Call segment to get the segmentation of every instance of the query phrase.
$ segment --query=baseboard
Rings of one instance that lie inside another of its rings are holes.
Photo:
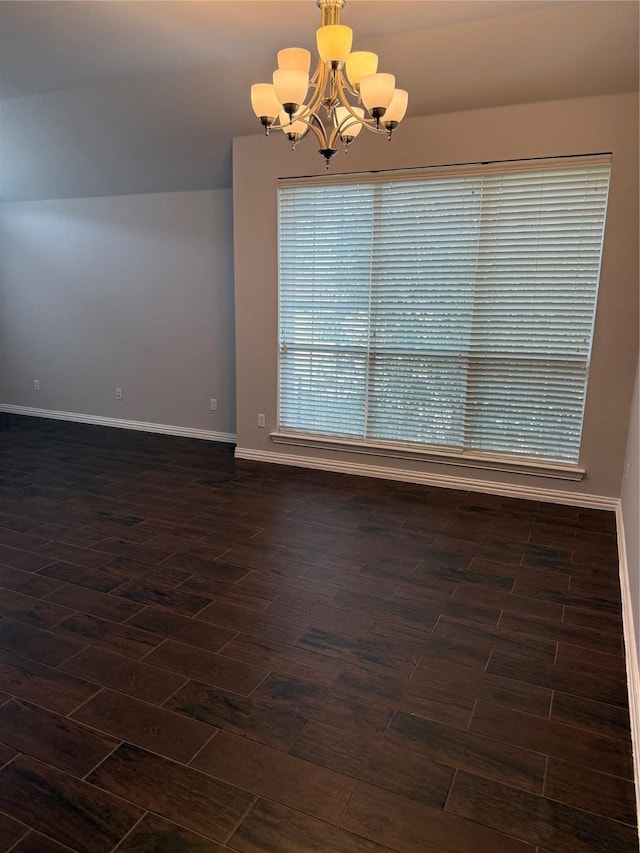
[[[242,459],[337,472],[369,477],[394,480],[483,493],[555,503],[615,511],[619,502],[618,498],[566,491],[548,489],[431,473],[329,459],[268,451],[260,451],[236,446],[235,457]]]
[[[236,434],[171,425],[160,424],[76,413],[42,409],[6,404],[0,404],[0,412],[51,419],[61,420],[110,427],[177,436],[213,441],[232,443],[236,442]]]
[[[624,523],[621,500],[616,509],[617,534],[618,542],[623,624],[629,705],[632,740],[637,812],[640,818],[640,671],[634,621],[633,604],[631,595]]]

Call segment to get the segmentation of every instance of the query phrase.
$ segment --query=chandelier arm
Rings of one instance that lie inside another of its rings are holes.
[[[323,64],[321,60],[319,60],[314,72],[309,79],[309,83],[311,87],[316,88],[321,72],[321,68]]]
[[[315,113],[311,113],[310,120],[296,118],[296,121],[302,121],[310,129],[314,132],[320,144],[321,149],[329,147],[329,141],[327,137],[326,131],[324,126]]]
[[[320,60],[314,76],[316,79],[315,90],[308,105],[302,105],[299,111],[296,115],[296,119],[301,119],[314,114],[322,102],[327,77],[325,64]]]
[[[353,87],[351,85],[343,70],[338,70],[336,75],[337,81],[337,88],[342,105],[350,107],[350,105],[346,98],[346,91],[355,98],[360,99],[359,92]]]
[[[345,93],[342,83],[342,74],[337,74],[337,88],[338,96],[342,106],[346,108],[352,118],[367,129],[375,133],[388,133],[384,127],[378,127],[374,119],[368,119],[362,118],[356,114],[353,108],[347,99]],[[333,137],[335,133],[331,135]]]
[[[310,114],[309,119],[301,118],[296,114],[294,119],[295,123],[301,123],[305,125],[306,129],[294,143],[302,142],[307,135],[309,130],[313,131],[322,147],[327,147],[329,143],[325,129],[322,123],[315,114]],[[275,130],[279,129],[286,133],[288,127],[294,122],[288,122],[284,124],[279,119],[270,126],[270,130]],[[314,123],[314,120],[317,124],[317,127]]]

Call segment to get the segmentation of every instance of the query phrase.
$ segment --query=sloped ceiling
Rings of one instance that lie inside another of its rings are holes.
[[[247,0],[160,2],[108,0],[4,0],[0,4],[0,53],[1,107],[0,192],[4,201],[230,187],[232,137],[260,131],[249,104],[250,83],[270,79],[278,48],[297,44],[312,49],[319,16],[313,0]],[[394,71],[399,85],[410,90],[410,115],[422,115],[517,103],[638,90],[638,4],[633,0],[593,0],[589,2],[486,0],[433,2],[417,0],[349,0],[342,19],[354,28],[356,49],[373,49],[381,56],[381,70]]]

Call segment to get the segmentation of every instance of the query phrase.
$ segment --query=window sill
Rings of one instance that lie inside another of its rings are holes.
[[[346,439],[315,436],[275,431],[269,434],[273,443],[315,448],[332,451],[343,451],[379,457],[404,459],[519,474],[580,482],[585,477],[585,470],[577,466],[512,457],[487,454],[472,454],[468,452],[457,452],[440,448],[418,448],[412,445],[390,444],[379,442],[372,444]]]

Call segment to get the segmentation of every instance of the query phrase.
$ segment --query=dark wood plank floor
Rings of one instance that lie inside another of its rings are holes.
[[[224,850],[281,853],[625,853],[638,850],[614,519],[610,513],[234,460],[229,446],[0,414],[0,850],[21,853],[212,853]]]

